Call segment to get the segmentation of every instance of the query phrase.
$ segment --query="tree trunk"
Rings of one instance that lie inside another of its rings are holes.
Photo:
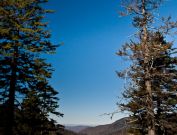
[[[150,80],[146,80],[145,82],[147,93],[148,91],[147,100],[147,111],[148,125],[148,135],[155,135],[155,123],[154,116],[155,118],[154,113],[153,102],[152,98],[152,94],[151,81]]]
[[[153,130],[150,126],[148,129],[148,135],[155,135],[155,133],[154,128]]]
[[[14,53],[11,65],[11,72],[10,83],[8,101],[8,112],[7,112],[8,114],[6,131],[6,135],[13,135],[14,122],[15,106],[15,93],[16,83],[16,79],[17,75],[16,74],[17,70],[16,57],[18,49],[17,47],[14,47]]]
[[[146,10],[146,1],[144,0],[142,0],[142,13],[144,21],[143,24],[142,28],[143,32],[141,33],[144,34],[140,36],[142,36],[143,43],[142,41],[142,46],[144,50],[144,61],[145,69],[144,67],[145,75],[145,88],[147,89],[145,89],[147,93],[147,107],[146,105],[147,109],[148,126],[148,135],[155,135],[155,127],[154,112],[152,96],[152,92],[150,76],[151,76],[150,73],[150,68],[148,62],[149,64],[150,57],[148,45],[147,42],[148,44],[148,32],[147,27],[148,16]]]

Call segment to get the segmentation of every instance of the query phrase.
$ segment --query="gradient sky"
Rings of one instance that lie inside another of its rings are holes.
[[[114,71],[124,69],[127,63],[120,58],[114,53],[127,41],[129,41],[129,37],[136,31],[132,26],[130,17],[120,17],[117,12],[121,10],[119,0],[51,0],[47,4],[47,8],[55,10],[55,13],[46,16],[50,23],[49,27],[52,34],[52,42],[56,44],[64,42],[64,45],[58,48],[56,54],[52,56],[48,56],[48,61],[52,63],[55,69],[55,71],[51,80],[52,85],[59,91],[60,105],[59,111],[65,114],[63,118],[57,118],[57,121],[62,124],[77,124],[94,125],[110,123],[126,115],[120,113],[114,116],[111,121],[110,116],[99,116],[105,113],[114,112],[117,108],[116,103],[120,95],[123,90],[124,80],[119,79]],[[177,18],[176,6],[177,2],[176,0],[170,0],[164,4],[159,11],[160,15],[173,15],[173,17]]]

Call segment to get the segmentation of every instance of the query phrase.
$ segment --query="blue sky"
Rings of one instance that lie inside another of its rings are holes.
[[[57,118],[57,121],[62,124],[77,124],[94,125],[110,123],[126,115],[120,113],[114,116],[111,121],[110,116],[99,116],[105,113],[114,112],[117,108],[116,103],[123,89],[124,80],[119,79],[114,71],[124,69],[127,63],[120,58],[114,53],[128,40],[130,35],[134,34],[135,30],[132,26],[130,17],[120,17],[118,13],[120,6],[119,0],[51,0],[47,4],[47,8],[55,10],[55,13],[48,15],[49,25],[52,35],[51,41],[56,44],[64,41],[64,45],[58,48],[56,54],[52,56],[48,56],[48,61],[52,63],[55,69],[55,71],[51,80],[52,85],[59,91],[60,105],[59,111],[65,114],[63,118]],[[177,18],[176,10],[177,0],[170,0],[161,7],[160,15],[172,15]]]

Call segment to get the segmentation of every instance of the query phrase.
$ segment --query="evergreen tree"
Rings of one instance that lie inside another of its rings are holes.
[[[0,94],[0,101],[7,110],[7,114],[6,121],[8,122],[3,124],[6,126],[6,135],[14,135],[15,117],[15,113],[18,109],[16,105],[17,102],[21,103],[24,98],[29,99],[29,92],[35,92],[37,96],[36,97],[39,101],[39,107],[43,108],[42,113],[47,119],[49,113],[53,113],[58,115],[55,110],[58,106],[56,97],[57,93],[50,85],[48,80],[51,76],[53,70],[50,63],[49,65],[46,60],[41,58],[41,54],[52,54],[55,52],[57,45],[52,45],[49,39],[50,37],[50,33],[47,29],[47,23],[43,21],[46,13],[50,13],[52,11],[43,9],[42,4],[47,2],[47,0],[0,0],[0,19],[1,17],[0,25],[1,29],[0,34]],[[32,102],[29,102],[30,106],[34,106]],[[33,101],[31,99],[28,101]]]
[[[176,58],[171,55],[176,52],[172,47],[172,43],[166,42],[162,34],[171,29],[172,28],[176,27],[176,23],[172,23],[167,20],[166,24],[173,24],[171,25],[162,27],[161,25],[158,31],[152,29],[152,23],[154,22],[154,18],[153,11],[158,7],[161,2],[161,0],[156,1],[152,0],[132,0],[128,1],[124,1],[124,5],[128,13],[135,14],[133,18],[133,24],[138,30],[138,34],[136,34],[136,40],[126,44],[123,47],[117,54],[120,56],[124,56],[128,58],[133,62],[129,69],[117,74],[121,77],[129,77],[130,81],[129,85],[127,89],[123,94],[123,95],[127,102],[120,105],[122,109],[131,112],[132,120],[131,119],[132,126],[136,134],[141,134],[143,135],[147,133],[150,135],[165,133],[164,129],[166,124],[173,126],[176,125],[176,122],[170,122],[170,120],[166,119],[170,113],[171,114],[176,115],[176,106],[177,102],[175,94],[177,82],[176,77]],[[170,95],[173,95],[173,98],[170,98]],[[162,121],[164,121],[165,125]],[[169,100],[171,103],[170,105]]]
[[[44,94],[38,93],[37,92],[33,90],[29,92],[26,97],[23,101],[20,107],[20,109],[18,109],[18,113],[16,115],[16,126],[15,128],[16,134],[33,135],[46,134],[46,135],[53,131],[53,132],[58,130],[56,123],[53,119],[49,119],[49,115],[48,112],[50,112],[54,113],[59,116],[63,114],[61,114],[57,112],[55,112],[56,105],[58,106],[56,101],[55,106],[54,103],[56,99],[54,99],[56,98],[51,96],[54,94],[49,94],[47,95],[51,97],[49,98],[45,98],[47,97],[42,95]],[[46,99],[47,101],[44,100]],[[51,101],[49,100],[52,99]]]

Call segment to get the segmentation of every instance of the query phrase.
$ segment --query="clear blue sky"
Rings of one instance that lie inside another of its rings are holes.
[[[59,91],[60,105],[59,109],[65,116],[56,120],[62,124],[91,124],[93,125],[110,123],[124,116],[124,114],[118,114],[111,120],[109,116],[100,116],[101,114],[115,111],[117,109],[116,102],[118,101],[117,97],[122,93],[124,80],[119,79],[114,71],[123,69],[127,65],[122,59],[115,55],[115,52],[120,48],[122,44],[129,40],[129,36],[133,34],[135,30],[132,26],[130,17],[121,17],[117,14],[120,9],[120,5],[119,0],[49,0],[47,8],[55,10],[55,13],[46,16],[50,23],[49,27],[51,31],[52,35],[51,39],[53,43],[65,42],[63,46],[59,47],[56,54],[48,57],[48,61],[52,63],[55,69],[55,71],[51,80],[52,85]],[[177,0],[170,0],[161,7],[160,15],[172,15],[175,13],[174,17],[177,17],[176,10]]]

